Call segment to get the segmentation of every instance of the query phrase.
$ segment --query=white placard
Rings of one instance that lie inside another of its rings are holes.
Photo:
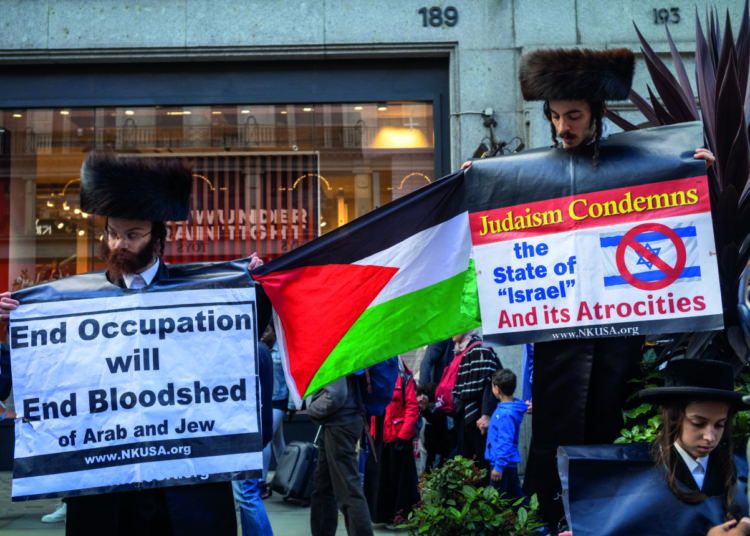
[[[23,304],[11,315],[9,334],[14,384],[14,399],[17,414],[13,498],[29,498],[164,486],[221,479],[231,472],[258,471],[262,468],[259,397],[256,354],[257,328],[254,287],[137,293],[122,296]]]

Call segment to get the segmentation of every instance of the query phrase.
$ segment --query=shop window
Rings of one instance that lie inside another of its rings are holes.
[[[82,213],[79,207],[79,169],[90,149],[107,150],[123,155],[147,158],[179,158],[189,160],[195,171],[190,220],[169,224],[165,258],[167,262],[215,261],[246,256],[255,251],[268,261],[434,180],[434,136],[432,103],[416,102],[365,102],[351,103],[70,108],[0,110],[0,278],[10,290],[104,267],[97,254],[105,219]]]

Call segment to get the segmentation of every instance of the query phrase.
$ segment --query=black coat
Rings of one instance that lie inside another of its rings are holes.
[[[558,446],[607,444],[619,437],[623,422],[621,410],[628,392],[627,381],[638,375],[644,337],[610,338],[535,343],[532,394],[533,407],[532,430],[532,442],[523,490],[529,495],[536,493],[540,504],[540,512],[547,524],[554,526],[565,516],[562,501],[558,499],[561,490],[556,457]]]
[[[710,454],[702,489],[699,488],[688,467],[684,460],[677,450],[673,448],[674,450],[672,458],[675,465],[675,477],[683,486],[689,490],[696,491],[701,490],[707,497],[723,496],[724,492],[724,486],[728,469],[721,462],[727,450],[721,445]]]

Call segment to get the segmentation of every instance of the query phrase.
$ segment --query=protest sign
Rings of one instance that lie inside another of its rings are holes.
[[[17,413],[14,476],[12,494],[14,500],[86,493],[115,491],[229,479],[228,473],[247,472],[246,476],[259,476],[262,465],[256,355],[257,327],[254,286],[242,288],[200,288],[151,292],[134,291],[123,295],[54,301],[24,303],[12,314],[9,334],[14,382],[14,399]]]
[[[694,147],[698,147],[700,131],[692,124],[682,128],[650,129],[659,133],[624,133],[604,142],[595,167],[589,155],[569,154],[560,149],[539,151],[519,159],[503,158],[483,168],[476,164],[467,171],[467,190],[484,337],[499,344],[718,329],[722,327],[722,310],[705,164],[691,159]],[[521,181],[519,169],[532,180]]]

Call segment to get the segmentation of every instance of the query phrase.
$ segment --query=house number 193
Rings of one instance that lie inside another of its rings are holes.
[[[653,8],[653,15],[655,24],[674,23],[679,23],[681,18],[679,11],[679,7],[672,7],[668,9],[666,8]]]

